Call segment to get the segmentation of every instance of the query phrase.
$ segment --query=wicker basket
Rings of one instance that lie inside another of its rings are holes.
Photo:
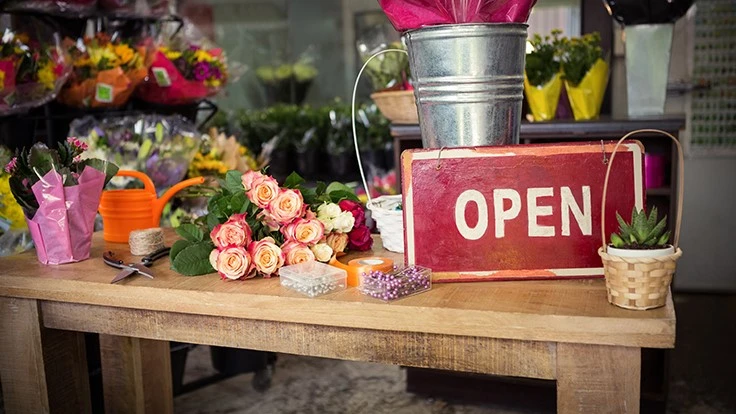
[[[387,119],[394,123],[401,124],[414,124],[418,123],[418,115],[414,92],[410,90],[403,90],[401,91],[387,91],[374,93],[370,95],[380,111]]]
[[[682,254],[682,250],[678,248],[679,236],[682,212],[684,175],[684,166],[682,149],[678,141],[671,135],[661,130],[635,130],[620,139],[614,149],[609,161],[604,183],[601,218],[601,229],[602,247],[597,251],[602,260],[609,303],[626,309],[639,310],[646,310],[665,306],[670,289],[671,282],[676,269],[676,262]],[[679,155],[677,213],[673,241],[674,253],[657,257],[624,257],[607,253],[605,226],[605,211],[608,180],[617,149],[622,142],[631,136],[642,132],[663,134],[672,139],[678,150]]]
[[[367,204],[367,208],[371,211],[371,216],[376,222],[384,248],[390,251],[400,253],[404,253],[404,235],[403,214],[403,210],[397,210],[396,207],[402,203],[402,195],[392,195],[390,196],[383,196],[373,199]]]

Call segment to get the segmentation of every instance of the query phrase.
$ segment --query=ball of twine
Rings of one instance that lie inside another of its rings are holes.
[[[144,256],[155,252],[165,247],[164,240],[164,233],[162,228],[151,228],[147,229],[130,231],[129,239],[129,243],[131,254],[137,256]]]

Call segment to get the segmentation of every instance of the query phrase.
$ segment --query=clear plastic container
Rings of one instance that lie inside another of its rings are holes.
[[[361,293],[387,302],[427,291],[431,289],[432,270],[428,268],[413,265],[404,267],[397,267],[391,272],[384,272],[376,271],[364,273],[360,276],[360,282],[359,289]]]
[[[282,286],[289,288],[310,297],[314,297],[340,290],[344,290],[347,285],[347,271],[316,261],[311,261],[282,267],[279,271],[279,276]]]

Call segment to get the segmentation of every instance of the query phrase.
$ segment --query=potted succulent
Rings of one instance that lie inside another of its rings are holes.
[[[533,51],[526,56],[524,79],[524,91],[535,121],[545,121],[554,119],[562,88],[562,81],[560,71],[559,51],[563,40],[559,38],[561,30],[553,30],[550,35],[543,38],[536,33],[530,41]]]
[[[578,38],[564,39],[561,44],[561,58],[562,76],[565,83],[566,91],[572,107],[575,120],[589,120],[598,118],[603,98],[607,85],[609,73],[608,65],[602,56],[602,50],[600,44],[601,40],[599,32],[593,32]]]

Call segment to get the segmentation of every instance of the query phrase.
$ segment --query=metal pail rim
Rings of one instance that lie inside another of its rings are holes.
[[[525,30],[528,28],[528,24],[524,23],[459,23],[455,24],[443,24],[427,26],[414,29],[407,30],[402,33],[402,37],[413,33],[420,32],[425,33],[435,31],[446,31],[446,29],[451,29],[459,31],[463,31],[474,28],[484,28],[488,29],[493,28],[498,28],[521,29]]]

